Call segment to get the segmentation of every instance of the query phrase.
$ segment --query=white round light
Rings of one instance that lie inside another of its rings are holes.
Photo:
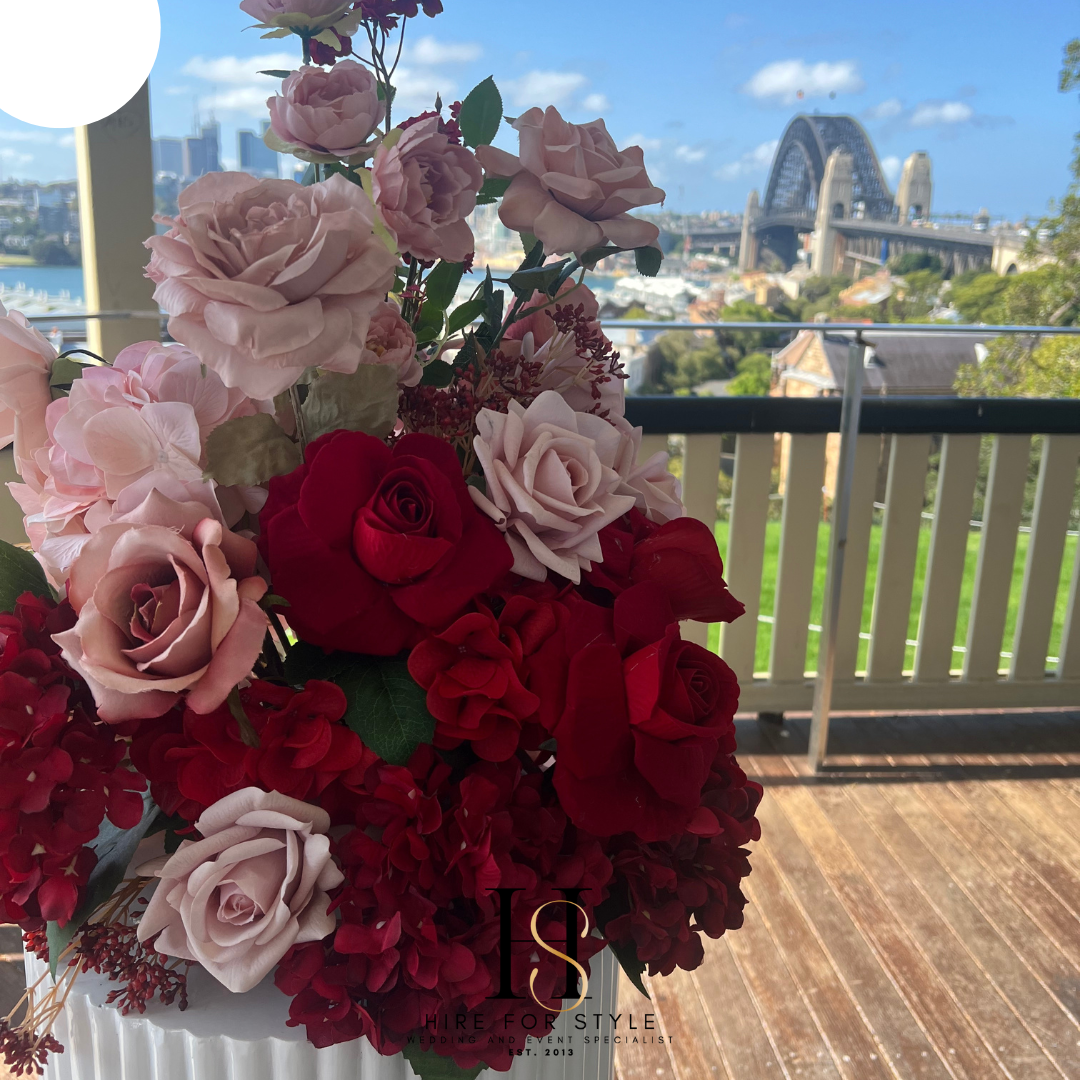
[[[67,128],[93,123],[117,111],[132,98],[147,78],[157,55],[160,38],[160,15],[157,0],[109,0],[106,4],[87,0],[51,0],[46,6],[34,0],[4,0],[0,7],[5,45],[0,70],[0,110],[22,121],[42,127]]]

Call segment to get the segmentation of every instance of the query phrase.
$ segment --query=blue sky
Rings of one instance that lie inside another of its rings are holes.
[[[398,100],[412,112],[428,106],[437,89],[449,101],[491,73],[500,84],[510,116],[533,104],[555,103],[575,122],[603,115],[617,142],[642,144],[653,180],[668,191],[667,206],[675,210],[742,209],[749,188],[764,186],[775,142],[797,111],[848,112],[865,123],[891,182],[910,151],[928,150],[934,163],[934,210],[969,212],[986,205],[995,216],[1037,215],[1066,187],[1072,135],[1080,126],[1080,102],[1055,88],[1063,44],[1080,31],[1074,0],[1042,0],[1024,5],[1000,0],[909,0],[904,4],[861,5],[825,0],[731,3],[708,0],[663,4],[640,0],[447,0],[443,16],[410,20]],[[233,0],[160,0],[163,26],[161,50],[151,78],[155,134],[187,134],[196,107],[223,122],[225,163],[235,157],[236,128],[257,126],[275,82],[256,73],[257,68],[287,66],[297,39],[262,41]],[[32,128],[0,113],[0,167],[4,175],[55,180],[75,173],[70,133]]]

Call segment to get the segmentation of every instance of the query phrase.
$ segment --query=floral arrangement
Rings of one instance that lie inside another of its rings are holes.
[[[568,124],[553,107],[517,117],[518,156],[493,148],[503,104],[490,78],[453,105],[393,120],[393,39],[413,16],[439,13],[439,0],[242,0],[268,36],[299,36],[304,61],[270,101],[269,145],[311,162],[304,183],[211,173],[186,188],[165,233],[149,238],[149,270],[174,343],[131,345],[110,361],[78,351],[60,355],[19,315],[0,311],[0,426],[14,450],[30,551],[0,546],[0,739],[0,906],[51,971],[0,1026],[0,1047],[17,1074],[36,1071],[58,1046],[48,1030],[80,970],[107,973],[122,1010],[186,1000],[186,969],[195,963],[237,994],[272,976],[316,1047],[366,1037],[384,1054],[404,1053],[422,1078],[508,1069],[513,1039],[544,1032],[577,988],[554,941],[588,974],[589,960],[609,945],[633,980],[700,964],[705,936],[740,926],[759,789],[733,759],[738,683],[722,659],[680,636],[680,621],[736,619],[712,530],[686,515],[664,453],[640,460],[641,433],[623,418],[623,372],[583,276],[604,257],[631,250],[642,273],[658,270],[657,228],[630,211],[661,199],[636,147],[618,150],[602,123]],[[500,199],[499,215],[522,239],[521,266],[503,280],[475,273],[469,213]],[[423,1035],[460,1017],[501,1038],[425,1046]]]

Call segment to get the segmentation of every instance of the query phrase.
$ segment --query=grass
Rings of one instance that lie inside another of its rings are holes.
[[[1048,655],[1053,659],[1058,655],[1072,571],[1076,556],[1077,536],[1066,536]],[[780,521],[769,521],[766,528],[760,614],[773,615],[781,528]],[[969,533],[954,646],[964,646],[973,594],[975,568],[980,538],[977,529]],[[1006,625],[1002,648],[1005,653],[1011,652],[1030,534],[1019,533],[1013,569]],[[930,544],[930,522],[925,522],[920,530],[918,553],[911,608],[908,617],[908,641],[916,640]],[[821,627],[829,531],[827,524],[818,529],[813,595],[810,624]],[[861,630],[864,634],[870,631],[881,534],[880,523],[872,527]],[[770,624],[758,621],[754,671],[763,673],[768,671],[772,629]],[[806,670],[816,670],[820,633],[811,630],[809,636]],[[722,519],[715,527],[721,553],[727,551],[729,523]],[[869,641],[861,639],[857,667],[861,671],[865,669]],[[913,668],[915,648],[909,644],[905,657],[905,671]],[[954,651],[952,667],[957,670],[962,666],[963,653]],[[718,627],[713,626],[710,633],[710,644],[715,649],[718,643]],[[1002,667],[1008,667],[1009,658],[1002,658]],[[1050,659],[1047,667],[1053,668],[1055,661]]]
[[[33,267],[39,265],[36,261],[28,255],[0,254],[0,267]]]

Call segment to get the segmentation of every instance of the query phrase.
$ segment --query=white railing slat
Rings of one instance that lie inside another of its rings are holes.
[[[874,682],[898,681],[902,678],[930,446],[930,435],[893,435],[892,440],[871,627],[871,638],[868,657],[868,678]]]
[[[995,437],[984,505],[982,532],[976,569],[962,677],[967,681],[997,680],[1000,657],[1030,452],[1031,438],[1026,435],[1000,435]]]
[[[689,516],[697,518],[714,530],[717,517],[717,504],[722,443],[722,434],[692,434],[686,437],[683,464],[683,500]],[[708,627],[705,623],[688,621],[682,624],[682,637],[701,645],[707,645]],[[766,499],[768,492],[768,482],[765,483]]]
[[[746,614],[734,622],[722,625],[720,653],[741,679],[748,680],[753,676],[766,528],[775,437],[771,434],[740,434],[737,439],[732,494],[728,548],[725,560],[725,574],[732,594],[746,605]],[[692,441],[703,436],[690,436],[687,440],[688,456]],[[719,463],[719,450],[717,450],[717,474]]]
[[[1073,562],[1073,566],[1059,651],[1059,658],[1056,670],[1056,677],[1061,680],[1080,680],[1080,540],[1078,540]]]
[[[801,682],[805,677],[808,631],[811,611],[818,528],[820,518],[827,438],[825,434],[793,434],[789,442],[774,609],[769,668],[772,683]]]
[[[659,451],[667,452],[668,448],[668,439],[667,435],[646,434],[642,436],[638,460],[643,463]]]
[[[979,461],[981,437],[977,435],[945,435],[942,445],[929,555],[918,634],[914,671],[915,681],[927,683],[948,681],[953,655],[953,648]]]
[[[1032,520],[1009,677],[1016,680],[1043,679],[1046,673],[1046,661],[1060,576],[1065,537],[1074,496],[1077,467],[1080,456],[1080,435],[1052,435],[1044,438]]]
[[[844,563],[844,579],[842,584],[833,685],[854,679],[858,656],[874,505],[881,449],[881,437],[877,435],[858,435],[848,525],[848,535]]]

